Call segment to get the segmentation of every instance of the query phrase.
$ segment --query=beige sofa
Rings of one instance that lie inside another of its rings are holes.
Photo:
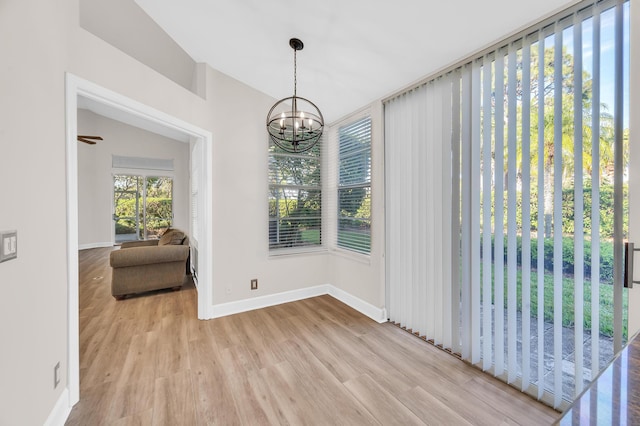
[[[110,264],[112,268],[112,277],[111,288],[112,294],[117,300],[121,300],[128,295],[161,289],[171,288],[178,289],[182,286],[189,269],[187,261],[189,257],[189,246],[188,237],[181,231],[174,229],[168,229],[159,240],[150,240],[129,242],[123,243],[120,249],[112,251],[110,255]]]

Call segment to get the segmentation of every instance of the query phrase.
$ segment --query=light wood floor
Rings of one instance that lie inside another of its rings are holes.
[[[110,295],[109,248],[80,251],[80,350],[81,398],[70,414],[67,425],[234,425],[289,424],[293,425],[428,424],[522,424],[533,425],[550,424],[559,417],[558,413],[391,324],[378,324],[329,296],[323,296],[208,321],[196,320],[196,292],[192,284],[178,292],[159,292],[116,302]]]

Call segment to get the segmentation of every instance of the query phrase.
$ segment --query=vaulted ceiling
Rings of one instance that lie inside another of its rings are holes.
[[[464,58],[474,52],[577,1],[573,0],[439,0],[324,0],[320,1],[292,0],[135,0],[176,42],[198,62],[203,62],[277,99],[291,96],[293,91],[293,52],[287,41],[292,37],[300,38],[305,46],[298,54],[298,95],[310,99],[320,107],[328,124],[340,118]]]

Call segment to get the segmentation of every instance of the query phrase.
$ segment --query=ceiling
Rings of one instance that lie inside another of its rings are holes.
[[[320,108],[328,124],[466,57],[500,39],[576,2],[572,0],[439,0],[326,0],[313,2],[305,0],[135,0],[196,62],[203,62],[277,99],[293,95],[293,51],[287,42],[292,36],[304,41],[304,49],[298,53],[298,95],[310,99]]]

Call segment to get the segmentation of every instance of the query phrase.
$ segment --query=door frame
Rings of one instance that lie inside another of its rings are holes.
[[[196,126],[70,73],[65,74],[66,121],[66,162],[67,256],[68,311],[67,386],[70,407],[79,402],[80,392],[79,351],[79,330],[78,221],[78,180],[77,121],[78,97],[82,97],[119,111],[136,119],[157,126],[162,126],[174,131],[189,136],[191,143],[201,144],[203,157],[200,161],[203,166],[200,178],[202,197],[201,215],[198,215],[198,224],[202,236],[198,244],[199,257],[198,276],[198,319],[213,319],[212,242],[212,220],[213,158],[213,136],[211,132]]]
[[[640,81],[636,78],[630,78],[629,85],[629,126],[630,132],[629,155],[629,235],[628,240],[637,244],[640,242],[640,219],[637,218],[640,211],[640,173],[635,172],[640,164],[640,146],[637,140],[640,133],[639,125],[640,115]],[[633,76],[636,71],[640,69],[640,49],[634,47],[636,42],[640,41],[640,4],[636,1],[630,1],[629,32],[630,30],[629,75]],[[628,290],[628,340],[640,331],[640,293],[640,286],[636,284]],[[633,279],[640,279],[638,273]]]

